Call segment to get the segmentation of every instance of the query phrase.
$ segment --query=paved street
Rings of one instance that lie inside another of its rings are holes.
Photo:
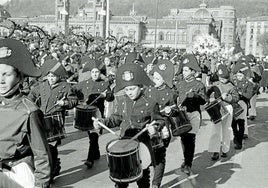
[[[188,176],[179,170],[182,162],[182,150],[179,137],[173,138],[167,151],[167,162],[164,177],[162,183],[162,188],[172,187],[177,188],[264,188],[268,187],[268,128],[267,124],[268,120],[268,94],[262,94],[258,96],[257,105],[258,109],[257,111],[258,115],[257,119],[253,121],[249,121],[249,138],[245,140],[244,146],[242,150],[234,150],[232,145],[228,158],[220,160],[216,162],[210,160],[210,156],[207,150],[211,124],[207,114],[203,111],[203,123],[197,136],[195,157],[192,169],[194,175]],[[94,167],[88,170],[83,163],[86,158],[88,149],[88,141],[87,134],[74,129],[72,125],[67,125],[68,137],[63,140],[63,144],[59,147],[61,162],[62,160],[62,168],[60,176],[56,178],[53,187],[76,188],[110,188],[114,187],[114,183],[109,178],[108,168],[106,160],[105,147],[110,140],[115,138],[112,134],[108,133],[103,134],[100,138],[100,146],[101,156],[100,160],[96,161]],[[129,187],[133,188],[137,187],[135,183],[131,183]]]

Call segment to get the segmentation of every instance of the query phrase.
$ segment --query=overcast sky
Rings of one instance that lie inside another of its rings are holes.
[[[9,0],[0,0],[0,3],[1,5],[8,1]]]

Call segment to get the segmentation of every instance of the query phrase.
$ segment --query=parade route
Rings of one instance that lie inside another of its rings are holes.
[[[244,141],[244,145],[242,150],[234,150],[232,142],[230,152],[227,158],[221,158],[217,161],[211,161],[210,156],[207,150],[208,146],[211,124],[208,116],[206,112],[202,112],[203,122],[198,133],[196,143],[195,156],[192,169],[193,173],[191,176],[188,176],[179,169],[183,159],[182,150],[179,137],[172,138],[171,142],[167,150],[166,167],[161,187],[166,188],[170,187],[175,188],[264,188],[268,187],[268,178],[267,174],[268,162],[268,125],[268,99],[267,101],[268,94],[262,92],[257,99],[257,118],[253,121],[248,120],[249,132],[249,138]],[[106,132],[99,138],[101,157],[94,165],[93,169],[87,169],[83,163],[86,158],[88,150],[88,138],[86,132],[81,132],[75,129],[71,123],[65,126],[69,137],[64,139],[62,144],[59,148],[59,155],[62,167],[61,172],[52,185],[53,188],[61,187],[66,188],[110,188],[114,187],[114,183],[109,178],[109,172],[106,160],[106,145],[110,140],[115,139],[114,135]],[[132,183],[129,188],[137,188],[136,183]],[[151,167],[151,180],[153,171]]]

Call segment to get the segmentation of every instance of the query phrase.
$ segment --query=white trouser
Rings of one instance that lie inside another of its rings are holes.
[[[16,188],[20,186],[24,188],[33,188],[35,179],[34,177],[33,170],[29,165],[24,162],[22,162],[11,168],[13,169],[9,170],[11,171],[3,169],[3,179],[1,178],[3,180],[0,180],[0,185],[4,184],[4,188],[15,188],[14,186],[17,182],[18,186],[17,185]]]
[[[216,124],[212,123],[211,132],[209,143],[208,152],[220,152],[220,149],[222,145],[222,152],[227,153],[230,149],[230,144],[232,132],[231,123],[232,125],[233,113],[233,108],[231,105],[227,105],[226,108],[229,113],[229,114],[224,117],[221,122],[220,122]]]
[[[187,133],[196,134],[197,134],[200,128],[201,122],[201,116],[199,112],[197,111],[193,111],[195,112],[187,112],[187,116],[189,120],[191,125],[192,125],[192,130]]]
[[[255,116],[256,117],[257,116],[256,111],[256,102],[257,94],[255,94],[250,100],[250,104],[251,106],[249,110],[249,116]]]
[[[243,112],[236,118],[239,119],[243,119],[244,121],[244,127],[245,129],[244,134],[248,135],[248,129],[247,114],[247,104],[243,101],[241,100],[237,103],[243,108]]]

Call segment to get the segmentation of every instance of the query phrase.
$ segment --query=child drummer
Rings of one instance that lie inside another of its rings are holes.
[[[176,93],[172,90],[173,84],[172,84],[174,72],[174,66],[171,61],[167,60],[159,60],[157,64],[154,67],[151,72],[154,84],[154,88],[149,88],[147,93],[148,97],[153,99],[158,102],[161,114],[165,117],[165,125],[161,131],[160,135],[163,140],[163,146],[158,148],[154,148],[155,155],[156,165],[154,169],[154,175],[152,183],[152,188],[156,188],[160,187],[164,172],[165,168],[166,161],[165,156],[166,158],[166,149],[169,144],[171,136],[169,130],[169,126],[170,122],[168,117],[171,116],[176,115],[176,109],[177,111],[176,105],[177,97]]]
[[[250,105],[250,99],[253,97],[254,93],[255,83],[252,82],[254,81],[250,81],[252,74],[250,67],[249,60],[246,56],[241,56],[236,64],[233,69],[233,70],[234,75],[233,82],[239,94],[239,99],[238,104],[243,108],[243,112],[237,117],[232,126],[234,135],[234,139],[235,149],[241,149],[242,147],[242,142],[244,135],[248,136],[247,117],[247,115],[248,109]]]
[[[104,65],[101,61],[93,59],[89,59],[87,63],[85,65],[82,72],[87,72],[92,76],[88,79],[78,83],[76,87],[76,89],[78,92],[79,99],[83,104],[84,102],[86,109],[89,105],[92,106],[97,107],[99,114],[100,117],[104,117],[104,111],[105,107],[104,104],[105,100],[108,101],[113,101],[114,97],[113,93],[110,88],[110,83],[101,78],[101,74],[104,74]],[[96,160],[100,158],[100,154],[98,140],[99,136],[97,132],[89,131],[88,130],[88,134],[90,142],[87,159],[85,163],[85,164],[88,168],[92,168],[94,164],[94,160]],[[97,96],[93,97],[95,96],[91,94],[97,94]]]
[[[125,95],[120,98],[120,100],[116,100],[117,104],[115,104],[115,112],[108,118],[101,120],[105,125],[109,127],[113,127],[120,126],[121,133],[121,137],[132,137],[138,133],[148,125],[148,132],[147,131],[141,134],[137,139],[142,142],[147,146],[150,151],[153,165],[155,164],[155,162],[151,143],[150,136],[155,134],[157,130],[161,130],[164,124],[164,119],[161,115],[159,111],[159,107],[157,103],[152,99],[146,96],[145,94],[148,87],[144,87],[151,85],[151,81],[142,68],[138,64],[130,62],[124,64],[118,68],[116,76],[116,82],[115,93],[123,89],[124,89]],[[150,170],[148,166],[147,168],[143,170],[143,174],[142,178],[137,181],[138,188],[150,188]],[[116,183],[116,187],[121,188],[128,187],[128,183]],[[99,128],[97,121],[94,122],[94,127]],[[154,119],[156,121],[155,125],[149,125]]]
[[[54,59],[50,59],[45,62],[41,68],[43,79],[44,80],[38,83],[31,91],[28,97],[33,101],[40,104],[40,108],[45,115],[45,118],[51,117],[55,121],[53,122],[58,122],[60,127],[64,126],[65,116],[66,110],[72,108],[76,105],[78,101],[76,96],[70,84],[63,79],[66,78],[67,74],[66,70],[61,63]],[[60,160],[58,157],[58,151],[57,147],[61,142],[61,137],[57,137],[50,140],[49,136],[57,136],[52,134],[56,128],[56,124],[46,128],[49,143],[51,142],[49,145],[51,150],[53,165],[52,175],[53,177],[58,175],[61,168],[60,164]]]
[[[238,93],[236,89],[232,83],[230,81],[230,75],[227,66],[223,64],[218,65],[218,70],[217,74],[219,78],[219,82],[215,82],[212,87],[208,89],[207,94],[209,98],[213,92],[214,94],[214,98],[217,99],[221,99],[222,101],[221,105],[222,105],[227,109],[228,113],[222,120],[222,121],[211,127],[211,133],[209,143],[208,152],[212,153],[211,160],[218,160],[220,156],[220,149],[222,148],[221,158],[222,157],[227,157],[227,153],[229,152],[230,148],[231,132],[231,128],[233,117],[233,108],[232,104],[234,104],[238,102],[239,98]]]
[[[201,114],[200,105],[204,105],[206,102],[205,92],[205,88],[204,84],[200,81],[196,80],[195,74],[202,71],[198,64],[197,60],[193,54],[186,54],[182,62],[182,70],[183,80],[175,84],[175,88],[179,96],[177,100],[179,106],[186,108],[187,115],[193,128],[190,132],[181,135],[181,142],[183,150],[184,160],[181,166],[181,170],[188,175],[192,174],[191,173],[191,169],[194,155],[196,134],[197,134],[201,123]]]

